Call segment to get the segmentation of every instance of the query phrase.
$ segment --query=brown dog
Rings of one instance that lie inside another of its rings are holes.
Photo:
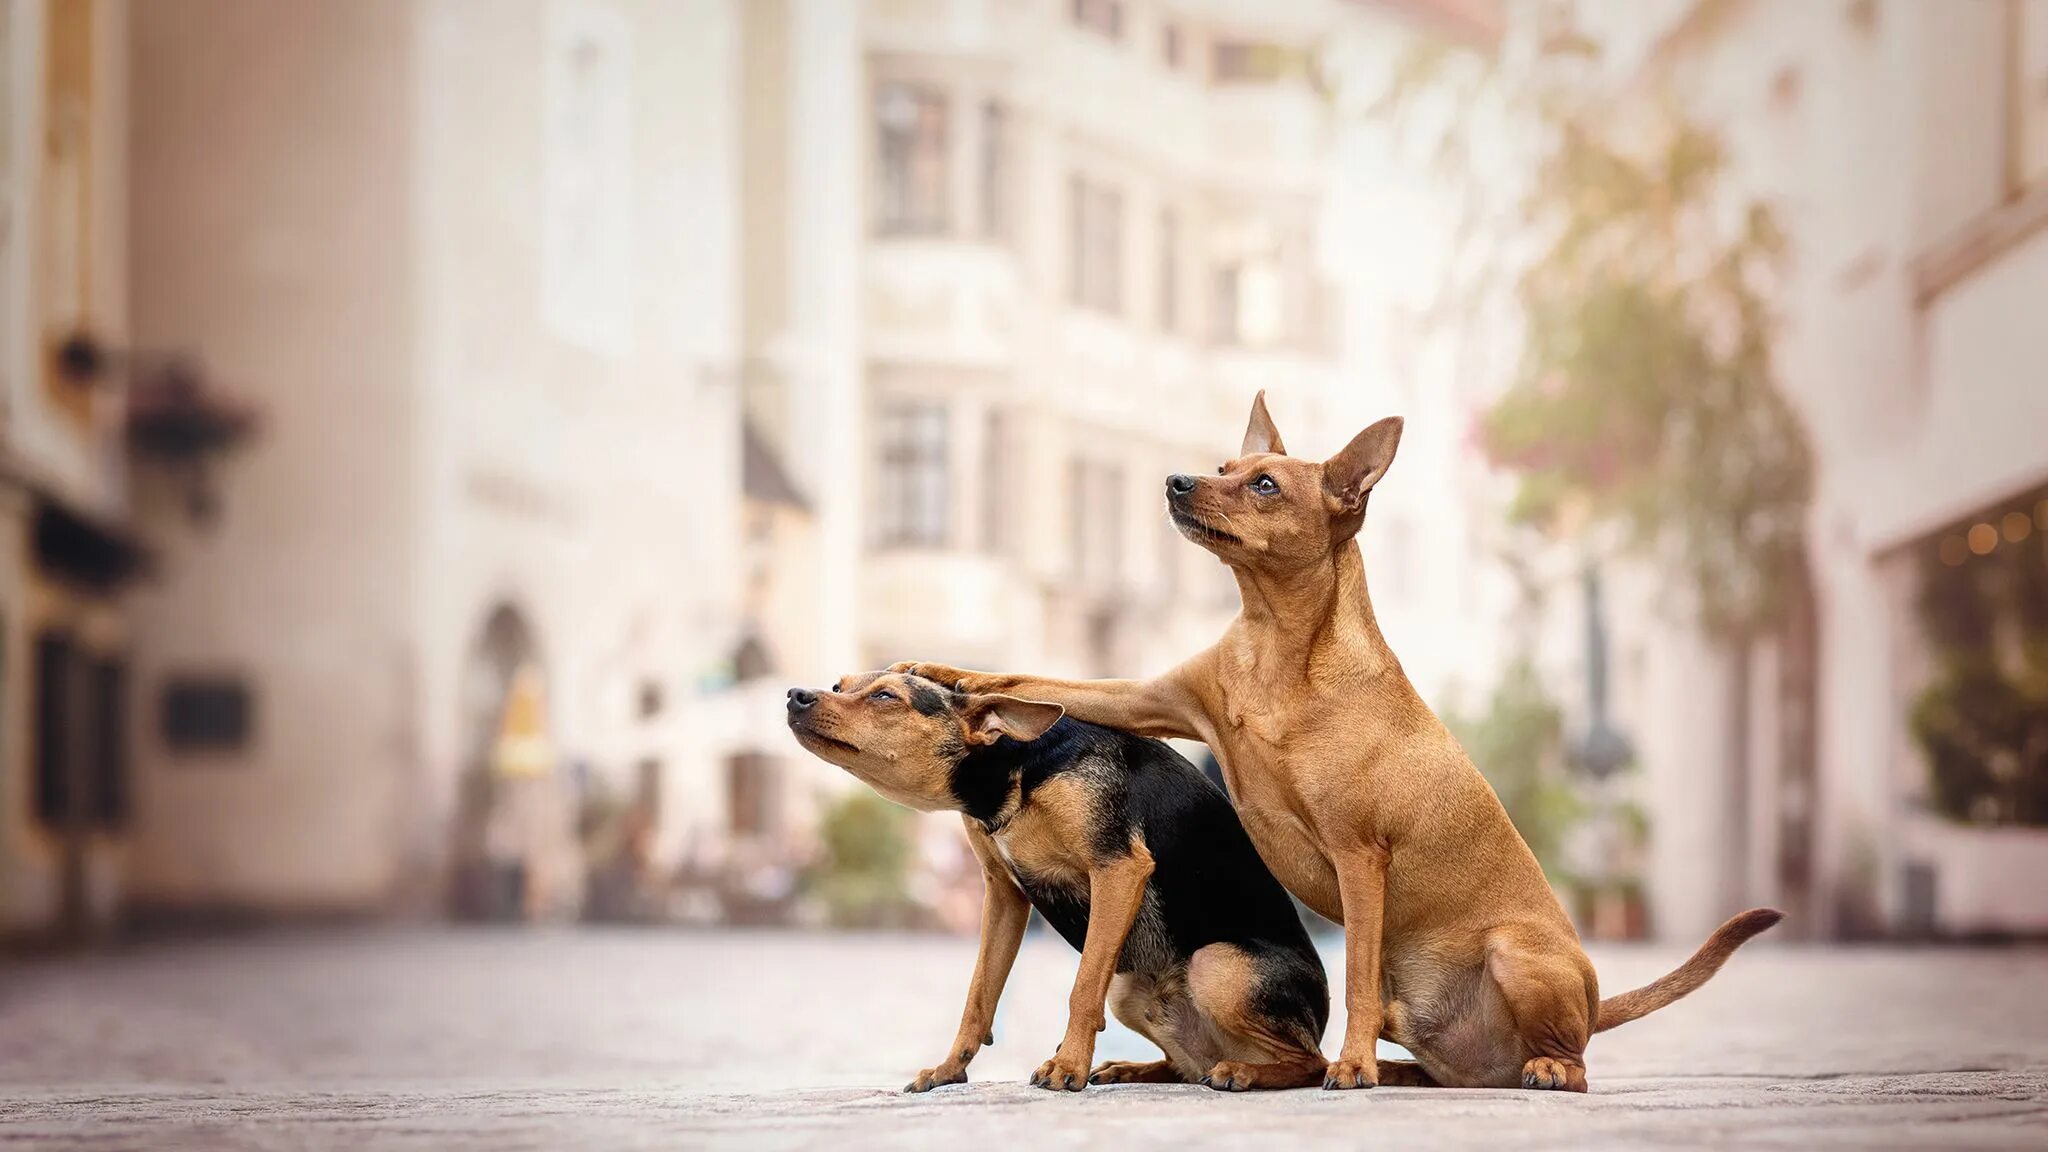
[[[1153,681],[1073,681],[968,672],[923,662],[896,666],[969,693],[1009,693],[1059,704],[1079,719],[1149,735],[1200,739],[1216,753],[1248,834],[1275,875],[1309,907],[1346,926],[1346,1037],[1339,1057],[1327,1068],[1326,1089],[1397,1084],[1587,1089],[1583,1055],[1589,1036],[1665,1006],[1703,984],[1738,946],[1782,918],[1775,910],[1751,910],[1725,923],[1677,970],[1642,988],[1603,1001],[1573,926],[1489,785],[1407,679],[1375,622],[1357,540],[1371,490],[1391,465],[1403,426],[1399,417],[1378,421],[1323,464],[1288,457],[1259,395],[1240,454],[1213,477],[1168,477],[1168,509],[1179,530],[1231,566],[1241,588],[1242,612],[1216,645]],[[1382,1036],[1414,1052],[1416,1063],[1375,1060],[1375,1040]]]

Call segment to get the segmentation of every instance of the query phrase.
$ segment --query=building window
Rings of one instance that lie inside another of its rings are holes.
[[[1224,263],[1215,272],[1213,305],[1214,341],[1223,346],[1268,347],[1278,343],[1282,335],[1283,309],[1279,269],[1269,260],[1242,260]]]
[[[37,637],[35,669],[35,721],[34,726],[36,783],[34,808],[37,819],[48,827],[68,826],[73,819],[72,778],[70,762],[73,729],[70,709],[72,666],[77,653],[68,635],[47,633]]]
[[[767,641],[755,630],[757,623],[749,621],[747,632],[736,646],[731,658],[734,680],[739,683],[752,683],[772,675],[777,670],[777,663]]]
[[[1161,27],[1161,57],[1163,65],[1169,70],[1177,71],[1182,67],[1184,60],[1184,37],[1179,25],[1169,21]]]
[[[780,829],[780,812],[778,778],[775,761],[762,753],[742,753],[729,757],[727,777],[729,832],[734,837],[766,838],[776,835]]]
[[[214,677],[182,677],[171,680],[164,686],[161,704],[161,734],[166,745],[174,752],[230,752],[247,746],[253,726],[253,705],[247,684],[236,677]]]
[[[1120,466],[1077,458],[1069,462],[1070,523],[1070,553],[1077,582],[1087,588],[1102,589],[1114,586],[1120,577],[1123,530],[1124,485]]]
[[[982,235],[989,239],[999,240],[1006,237],[1008,228],[1007,179],[1008,128],[1006,111],[999,102],[991,100],[982,105],[982,118],[980,189],[980,210]]]
[[[540,288],[543,323],[563,340],[607,355],[623,355],[632,344],[634,268],[632,110],[632,31],[625,18],[605,4],[567,2],[550,7],[543,85],[544,98]]]
[[[638,684],[636,695],[636,710],[637,718],[643,720],[651,720],[660,716],[664,710],[666,702],[664,685],[660,679],[653,677],[644,677]]]
[[[2011,31],[2013,68],[2009,80],[2008,98],[2012,128],[2012,157],[2009,163],[2009,193],[2016,196],[2031,186],[2048,182],[2048,0],[2024,0],[2013,5],[2010,18],[2016,26]]]
[[[1177,332],[1179,325],[1179,231],[1177,215],[1172,208],[1163,209],[1159,217],[1157,304],[1158,326],[1163,333]]]
[[[125,822],[130,810],[125,664],[117,660],[95,657],[81,648],[70,634],[47,631],[36,640],[34,813],[40,822],[51,828],[116,827]]]
[[[1070,9],[1075,24],[1112,40],[1121,40],[1123,33],[1123,0],[1071,0]]]
[[[1313,58],[1307,51],[1275,44],[1245,41],[1218,41],[1211,48],[1211,78],[1215,84],[1272,84],[1283,80],[1310,78],[1314,69]]]
[[[1009,548],[1010,493],[1008,489],[1010,472],[1015,455],[1010,422],[1005,412],[992,409],[987,415],[982,466],[982,544],[985,551],[999,555],[1005,553]]]
[[[664,769],[662,761],[658,758],[649,757],[641,760],[636,766],[636,773],[634,807],[651,823],[658,823],[663,809],[663,786]]]
[[[1110,313],[1122,311],[1123,207],[1121,192],[1077,175],[1069,180],[1069,297],[1074,304]]]
[[[1924,768],[1928,799],[1938,816],[1979,826],[2010,825],[2048,828],[2048,691],[2044,693],[2038,656],[2048,649],[2048,569],[2042,564],[2044,533],[2048,533],[2048,486],[2019,491],[1919,541],[1911,550],[1908,573],[1916,589],[1911,602],[1928,662],[1905,712]]]
[[[1300,284],[1303,300],[1300,314],[1302,327],[1301,340],[1303,348],[1333,356],[1341,353],[1344,333],[1343,298],[1340,288],[1319,276],[1311,273],[1303,278]]]
[[[93,661],[90,672],[90,702],[91,726],[89,771],[92,775],[92,816],[99,827],[117,827],[125,823],[131,810],[126,665],[118,660],[102,659]]]
[[[913,85],[887,84],[878,89],[876,109],[879,146],[879,229],[890,235],[924,235],[944,233],[949,226],[948,131],[947,107],[943,92]]]
[[[878,419],[879,475],[878,543],[887,547],[940,547],[949,539],[948,413],[943,404],[905,400],[885,405]]]
[[[1214,341],[1220,345],[1235,346],[1243,343],[1241,311],[1244,273],[1243,265],[1232,263],[1217,268],[1214,280],[1214,298],[1212,304]]]

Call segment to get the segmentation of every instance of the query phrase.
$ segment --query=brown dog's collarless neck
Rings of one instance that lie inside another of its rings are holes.
[[[1333,639],[1350,636],[1364,639],[1367,661],[1361,672],[1375,678],[1397,664],[1380,630],[1370,600],[1359,546],[1355,537],[1335,547],[1328,561],[1285,574],[1261,573],[1249,564],[1232,568],[1241,593],[1241,615],[1256,667],[1262,674],[1305,677],[1321,646]]]

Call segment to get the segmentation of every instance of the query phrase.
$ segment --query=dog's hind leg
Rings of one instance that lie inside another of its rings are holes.
[[[1105,1061],[1090,1071],[1089,1084],[1158,1083],[1187,1083],[1191,1078],[1182,1069],[1194,1066],[1199,1060],[1184,1050],[1174,1026],[1175,1017],[1189,1015],[1184,978],[1119,975],[1113,980],[1108,1000],[1110,1011],[1121,1023],[1159,1047],[1166,1058],[1154,1062]]]
[[[1089,1083],[1095,1085],[1126,1084],[1136,1083],[1149,1084],[1166,1084],[1187,1083],[1185,1079],[1168,1059],[1146,1062],[1106,1061],[1090,1072]]]
[[[1383,1087],[1439,1087],[1437,1083],[1420,1064],[1413,1061],[1378,1059],[1377,1064],[1377,1084]]]
[[[1318,1046],[1319,1034],[1327,1016],[1327,992],[1319,972],[1298,971],[1295,957],[1278,953],[1257,953],[1229,944],[1211,944],[1197,951],[1188,969],[1191,999],[1223,1040],[1223,1055],[1200,1081],[1220,1091],[1306,1087],[1321,1083],[1326,1065]]]
[[[1492,933],[1487,942],[1486,971],[1502,995],[1520,1044],[1519,1087],[1534,1089],[1584,1092],[1588,1090],[1584,1056],[1599,995],[1591,968],[1573,941],[1523,940],[1512,929]]]
[[[1419,1062],[1379,1059],[1376,1061],[1377,1083],[1382,1086],[1401,1087],[1440,1087],[1438,1083]],[[1412,1053],[1417,1045],[1410,1009],[1406,1003],[1397,998],[1385,1003],[1381,1038],[1408,1047]]]

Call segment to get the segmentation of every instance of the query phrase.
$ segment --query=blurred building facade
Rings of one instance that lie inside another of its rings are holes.
[[[971,665],[1034,667],[1073,673],[1159,668],[1208,634],[1229,589],[1167,529],[1156,490],[1167,472],[1210,465],[1236,441],[1251,393],[1263,385],[1311,419],[1331,392],[1337,361],[1332,287],[1316,260],[1315,235],[1328,155],[1328,115],[1312,86],[1313,46],[1345,13],[1343,4],[959,2],[823,6],[771,3],[747,7],[750,205],[771,207],[747,224],[748,334],[757,410],[816,502],[831,571],[860,572],[826,597],[819,669],[840,671],[922,653]]]
[[[244,730],[174,747],[145,725],[137,748],[145,822],[132,870],[139,903],[384,910],[455,888],[458,902],[487,914],[570,915],[583,898],[577,815],[594,792],[638,810],[664,867],[684,855],[685,778],[730,753],[724,699],[741,606],[741,447],[737,384],[736,5],[463,2],[278,5],[200,0],[134,10],[134,170],[151,194],[134,198],[135,312],[144,339],[195,344],[264,407],[269,433],[228,481],[224,522],[136,600],[137,670],[148,693],[189,682],[246,701]],[[514,682],[530,677],[538,760],[506,755]],[[518,893],[493,887],[509,867]]]
[[[744,353],[749,417],[811,503],[812,560],[806,640],[775,653],[776,683],[817,682],[907,657],[1068,675],[1153,674],[1212,641],[1237,608],[1227,571],[1170,528],[1159,489],[1167,473],[1210,468],[1235,451],[1252,395],[1263,387],[1304,448],[1333,451],[1368,418],[1346,296],[1326,252],[1337,128],[1321,70],[1323,50],[1341,36],[1393,34],[1440,6],[1214,0],[764,0],[744,6]],[[778,744],[773,766],[791,811],[844,784],[833,770]]]
[[[122,907],[361,913],[432,901],[466,871],[514,865],[517,913],[568,915],[583,898],[578,816],[594,792],[640,810],[664,865],[685,855],[682,777],[736,754],[732,662],[742,643],[743,507],[737,352],[737,6],[640,3],[125,4],[116,0],[12,0],[0,5],[0,329],[6,402],[5,711],[12,717],[0,769],[0,919],[10,931],[111,919]],[[198,385],[217,376],[262,410],[264,434],[246,455],[203,475],[204,460],[144,453],[174,431],[234,422]]]
[[[1659,619],[1647,593],[1618,606],[1628,671],[1620,688],[1642,751],[1652,826],[1650,888],[1661,934],[1694,939],[1734,907],[1776,902],[1810,935],[2036,933],[2048,928],[2048,898],[2025,878],[2048,866],[2048,834],[2004,817],[1988,794],[1980,811],[1945,811],[1916,722],[1963,656],[1942,617],[1972,616],[1994,680],[2022,675],[2048,609],[2041,544],[2048,479],[2048,345],[2041,321],[2048,283],[2048,5],[2035,0],[1984,0],[1938,5],[1872,0],[1811,4],[1679,0],[1646,4],[1581,3],[1578,11],[1646,100],[1662,91],[1727,135],[1740,193],[1770,199],[1791,242],[1779,371],[1813,438],[1818,486],[1809,529],[1815,592],[1809,642],[1767,644],[1754,665],[1748,786],[1726,788],[1725,682],[1700,639]],[[2024,791],[2039,768],[1993,742],[1974,754],[1990,792]],[[1812,708],[1785,687],[1802,660],[1816,661]],[[1984,605],[1968,604],[1973,571],[1983,573]],[[1811,769],[1797,763],[1802,732],[1812,739]]]
[[[1388,411],[1409,416],[1407,439],[1363,541],[1388,635],[1432,703],[1490,682],[1507,652],[1513,590],[1484,547],[1495,494],[1464,437],[1500,348],[1448,349],[1417,335],[1428,248],[1430,182],[1402,176],[1333,83],[1332,50],[1381,78],[1416,29],[1489,43],[1498,9],[1479,0],[372,0],[337,5],[221,0],[0,0],[0,716],[0,932],[107,922],[124,909],[371,913],[456,906],[483,915],[572,916],[605,866],[710,893],[698,909],[784,914],[822,806],[850,783],[788,742],[780,691],[907,657],[1080,675],[1153,673],[1211,641],[1237,606],[1228,573],[1166,524],[1160,479],[1228,456],[1262,387],[1297,453],[1324,454]],[[1694,939],[1735,904],[1782,903],[1810,933],[2041,931],[2048,842],[2000,809],[2010,770],[1976,793],[1932,772],[1920,722],[1960,657],[1944,604],[1985,600],[1966,628],[1998,669],[2036,639],[2005,565],[2048,538],[2040,302],[2048,297],[2048,8],[2041,0],[1582,3],[1577,7],[1645,97],[1662,90],[1727,131],[1742,189],[1771,197],[1792,235],[1782,372],[1815,440],[1814,605],[1806,642],[1759,653],[1744,788],[1726,787],[1725,684],[1709,645],[1667,617],[1640,571],[1610,582],[1614,713],[1637,747],[1652,831],[1644,880],[1658,933]],[[1583,672],[1583,606],[1570,595],[1539,626],[1547,668]],[[1814,663],[1812,708],[1780,689],[1803,659]]]
[[[8,674],[8,709],[75,737],[59,754],[9,726],[7,912],[24,928],[51,923],[64,907],[352,914],[456,904],[485,914],[569,916],[584,897],[592,797],[630,812],[634,851],[652,874],[743,872],[744,899],[785,896],[822,797],[848,786],[839,773],[794,753],[780,724],[780,689],[909,656],[1082,674],[1157,670],[1213,637],[1235,605],[1224,570],[1173,534],[1160,511],[1161,478],[1227,456],[1257,388],[1305,430],[1360,423],[1342,397],[1347,318],[1322,245],[1332,130],[1316,54],[1332,33],[1437,6],[1226,0],[710,0],[431,0],[288,6],[250,0],[6,0],[1,168],[9,459],[22,458],[20,570],[8,569],[7,668],[36,668],[41,637],[66,637],[59,692]],[[83,330],[125,357],[204,365],[260,414],[262,434],[234,458],[133,468],[128,366],[93,388],[52,375],[66,338]],[[113,571],[48,577],[30,547],[47,521]],[[152,573],[131,590],[130,506]],[[26,762],[64,764],[42,795]]]

